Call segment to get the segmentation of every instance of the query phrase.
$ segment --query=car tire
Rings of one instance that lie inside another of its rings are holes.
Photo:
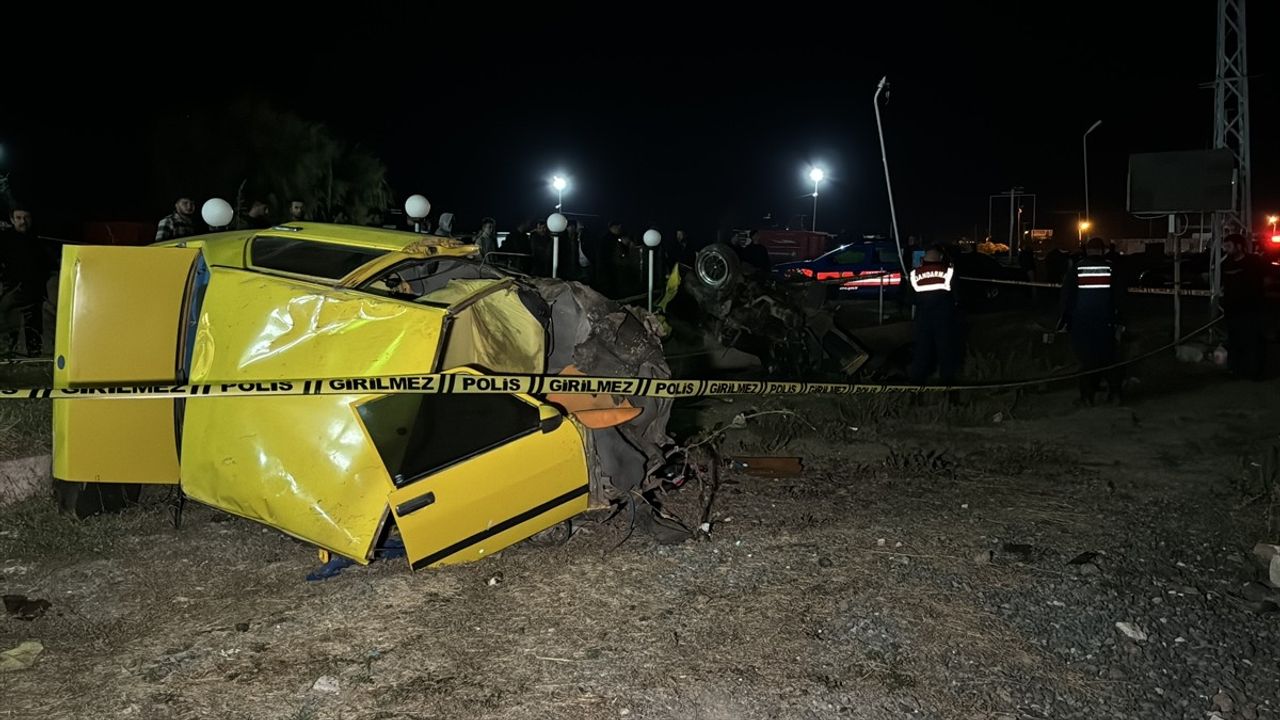
[[[742,276],[739,259],[736,252],[729,246],[723,243],[714,243],[700,250],[695,258],[694,273],[700,283],[706,287],[721,293],[731,290],[740,280]]]
[[[118,512],[139,502],[142,486],[137,484],[68,482],[54,479],[54,488],[59,508],[64,512],[70,514],[79,519],[83,519],[101,514]]]

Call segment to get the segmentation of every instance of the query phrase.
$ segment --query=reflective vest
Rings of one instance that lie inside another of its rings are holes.
[[[1087,257],[1080,261],[1075,270],[1078,289],[1082,291],[1099,289],[1110,290],[1112,282],[1112,267],[1102,260],[1094,260]]]
[[[952,281],[955,269],[945,262],[925,262],[910,272],[910,279],[913,290],[918,293],[947,292],[952,291]]]

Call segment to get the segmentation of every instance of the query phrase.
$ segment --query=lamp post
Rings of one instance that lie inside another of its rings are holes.
[[[211,198],[202,205],[201,214],[203,220],[210,229],[223,229],[231,224],[234,214],[232,207],[226,200],[219,198]]]
[[[425,197],[419,194],[415,194],[408,197],[405,202],[404,207],[406,215],[413,221],[415,232],[421,232],[421,221],[428,216],[430,211],[430,203]]]
[[[1089,206],[1088,171],[1088,160],[1087,139],[1088,135],[1099,127],[1102,121],[1097,119],[1085,132],[1082,137],[1083,154],[1084,184],[1085,218],[1085,222],[1091,221]]]
[[[1085,235],[1091,229],[1091,223],[1087,220],[1082,220],[1078,222],[1078,237],[1079,243],[1083,244]]]
[[[648,311],[652,313],[653,307],[653,303],[655,251],[660,244],[662,237],[659,231],[655,229],[649,229],[643,234],[642,239],[644,244],[647,248],[648,260]]]
[[[567,179],[558,175],[553,177],[551,185],[557,194],[557,204],[555,209],[559,213],[563,213],[563,193],[567,186]]]
[[[548,230],[552,233],[553,239],[551,275],[553,279],[558,277],[559,246],[560,242],[560,234],[566,230],[568,224],[567,220],[563,214],[557,212],[549,215],[546,222]]]
[[[812,194],[813,200],[813,211],[811,225],[811,230],[816,232],[816,217],[819,192],[818,190],[819,184],[825,177],[825,173],[821,168],[815,167],[809,171],[809,178],[814,184],[814,189]]]

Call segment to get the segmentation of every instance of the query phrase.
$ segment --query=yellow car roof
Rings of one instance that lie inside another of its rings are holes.
[[[203,247],[207,259],[211,264],[241,268],[249,268],[247,245],[255,237],[280,237],[385,252],[412,252],[434,247],[435,254],[466,256],[474,253],[477,248],[451,238],[379,228],[311,222],[290,222],[264,229],[238,230],[193,236],[153,244],[160,247]]]

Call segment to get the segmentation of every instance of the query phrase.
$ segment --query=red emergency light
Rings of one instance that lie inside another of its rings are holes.
[[[1270,236],[1270,243],[1274,245],[1280,245],[1280,234]]]

